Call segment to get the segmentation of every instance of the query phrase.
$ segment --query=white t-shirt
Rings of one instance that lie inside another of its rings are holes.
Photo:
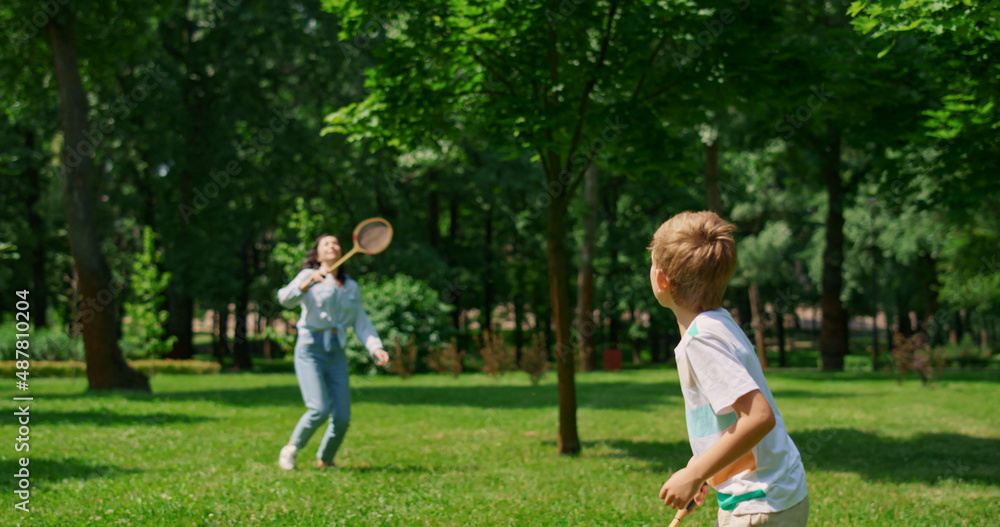
[[[280,304],[289,310],[301,304],[302,312],[296,325],[300,331],[299,338],[303,343],[311,343],[313,337],[312,332],[325,332],[333,328],[337,328],[336,337],[341,348],[346,347],[346,327],[353,327],[360,340],[371,353],[384,347],[377,332],[362,305],[360,288],[356,281],[348,277],[342,286],[337,286],[333,273],[327,274],[323,281],[313,285],[304,292],[299,287],[316,269],[303,269],[288,285],[280,289],[277,295]]]
[[[708,481],[719,492],[719,507],[738,515],[779,512],[798,504],[807,494],[805,475],[799,452],[788,434],[782,417],[772,397],[753,346],[725,308],[698,314],[675,349],[675,354],[685,406],[689,440],[695,458],[705,453],[738,418],[731,405],[744,394],[759,389],[770,405],[775,417],[775,426],[750,452]]]

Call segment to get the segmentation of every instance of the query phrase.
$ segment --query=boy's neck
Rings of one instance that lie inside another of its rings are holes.
[[[685,335],[694,320],[700,313],[696,311],[687,309],[680,306],[674,305],[672,309],[677,319],[681,336]]]

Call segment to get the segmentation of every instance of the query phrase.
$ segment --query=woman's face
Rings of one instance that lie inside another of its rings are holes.
[[[334,263],[341,255],[341,248],[338,239],[334,236],[324,236],[319,242],[317,248],[317,259],[322,263]]]

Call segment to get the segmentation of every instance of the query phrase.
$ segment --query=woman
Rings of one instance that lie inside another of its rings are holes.
[[[286,286],[278,291],[278,300],[287,310],[301,304],[302,312],[297,324],[298,335],[294,351],[294,367],[307,410],[299,420],[291,435],[289,443],[281,449],[278,462],[281,469],[294,470],[297,451],[304,447],[323,420],[330,416],[330,421],[317,454],[317,467],[322,468],[334,466],[334,458],[348,428],[350,419],[350,398],[347,361],[344,349],[346,342],[346,328],[351,325],[379,366],[386,366],[389,358],[376,331],[361,304],[361,292],[357,282],[345,275],[343,266],[338,268],[335,276],[328,271],[343,253],[335,236],[324,234],[318,238],[314,247],[309,251],[297,276]]]

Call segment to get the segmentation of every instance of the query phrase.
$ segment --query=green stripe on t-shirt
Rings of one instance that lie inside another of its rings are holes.
[[[760,489],[747,493],[741,494],[736,496],[722,493],[717,493],[718,503],[718,507],[723,510],[730,511],[734,510],[739,503],[749,500],[758,498],[762,498],[766,496],[765,491]]]
[[[697,336],[699,333],[697,326],[697,321],[692,321],[692,323],[688,330],[687,334],[693,337]]]
[[[719,416],[715,414],[710,405],[706,404],[692,409],[686,409],[686,421],[689,439],[697,439],[720,433],[728,428],[737,421],[737,416],[735,412],[730,413]]]

